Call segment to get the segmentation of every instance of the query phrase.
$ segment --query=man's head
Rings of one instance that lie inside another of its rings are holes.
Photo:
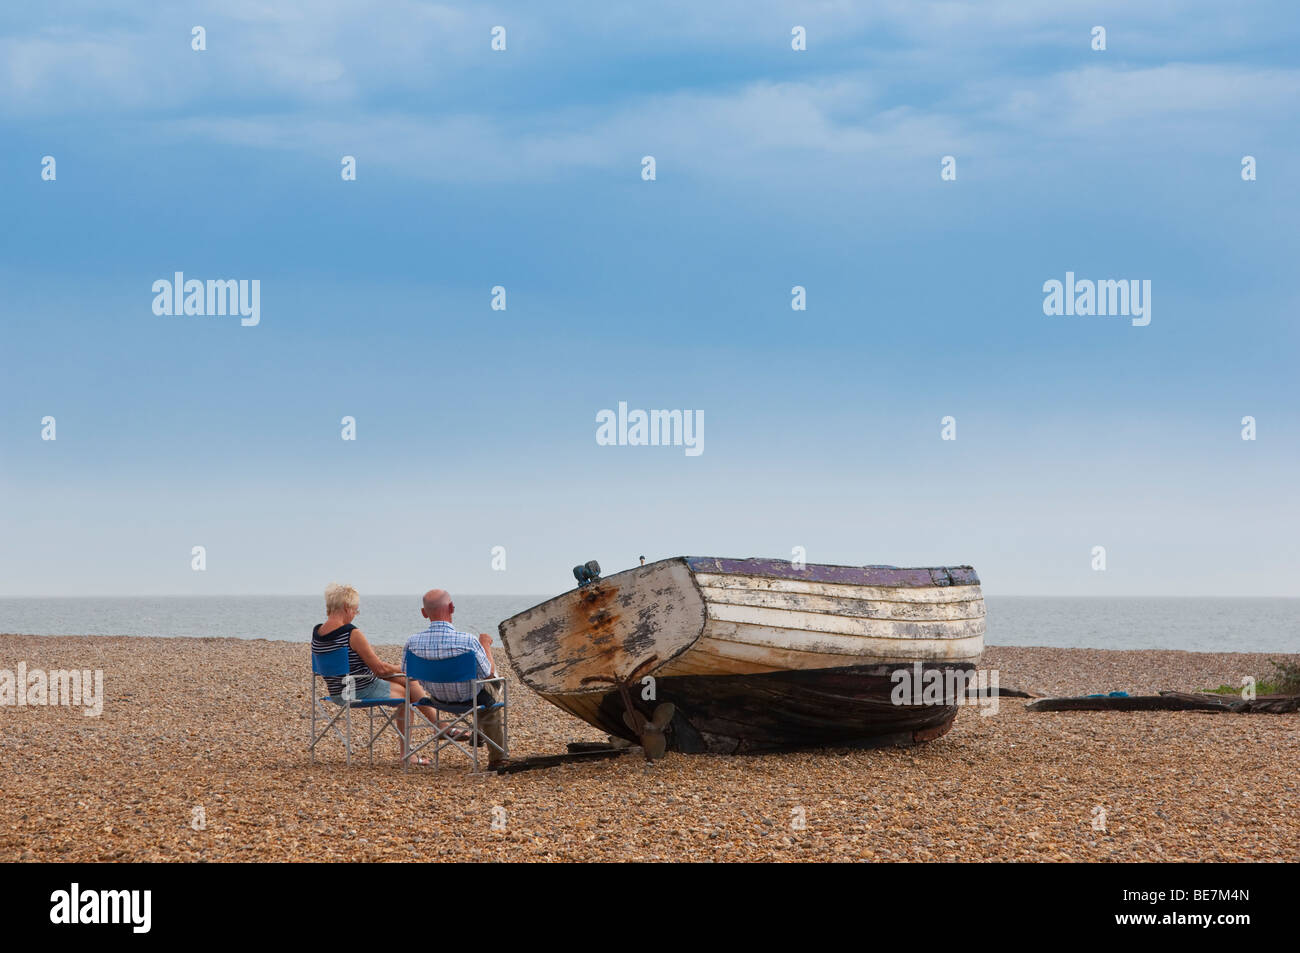
[[[451,621],[455,606],[449,594],[445,590],[433,589],[425,593],[423,600],[422,615],[431,621]]]

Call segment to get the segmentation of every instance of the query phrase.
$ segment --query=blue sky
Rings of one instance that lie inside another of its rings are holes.
[[[1294,595],[1299,556],[1296,285],[1300,18],[1291,5],[1073,3],[671,4],[614,11],[599,3],[456,5],[385,3],[67,4],[0,12],[0,166],[3,377],[0,381],[0,595],[316,592],[335,578],[369,591],[556,592],[571,586],[570,566],[595,557],[609,570],[676,554],[789,556],[798,545],[817,563],[974,564],[990,594]],[[262,321],[154,315],[151,283],[180,269],[189,277],[259,279]],[[1066,275],[1152,281],[1152,321],[1043,315],[1043,283]],[[616,405],[703,410],[706,448],[597,446],[595,415]],[[957,157],[957,181],[940,181],[941,156]],[[340,179],[341,156],[357,157],[357,181]],[[506,286],[508,310],[490,310],[492,286]],[[808,310],[791,311],[792,286],[807,287]],[[490,50],[492,26],[506,26],[507,51]],[[792,26],[807,28],[808,50],[790,50]],[[192,546],[207,547],[207,571],[191,571]],[[340,440],[342,416],[357,418],[357,441]],[[1241,180],[1242,156],[1257,157],[1258,180]],[[57,418],[57,441],[40,440],[43,416]],[[1107,28],[1107,50],[1090,49],[1092,26]],[[957,441],[939,439],[945,415],[957,418]],[[1257,418],[1258,440],[1240,439],[1244,415]],[[207,50],[191,50],[192,26],[206,27]],[[657,180],[641,180],[642,156],[656,157]],[[1093,546],[1106,546],[1107,571],[1092,571]],[[44,155],[56,157],[57,180],[41,180]]]

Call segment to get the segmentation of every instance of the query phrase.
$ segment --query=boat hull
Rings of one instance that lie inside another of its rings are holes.
[[[613,736],[637,740],[623,717],[629,702],[648,716],[659,703],[672,702],[677,711],[666,733],[670,748],[688,753],[765,751],[825,745],[852,746],[919,743],[944,734],[957,714],[956,698],[937,704],[895,704],[899,671],[913,677],[916,665],[942,673],[971,671],[983,650],[984,610],[978,579],[969,567],[918,569],[883,567],[795,566],[782,561],[679,557],[620,573],[560,596],[501,623],[501,635],[513,668],[523,681],[553,704]]]
[[[667,732],[670,749],[686,753],[740,754],[828,746],[867,747],[886,745],[909,746],[937,738],[950,728],[958,710],[955,704],[895,705],[891,699],[896,666],[853,666],[840,668],[716,676],[671,676],[655,679],[655,701],[642,707],[647,715],[657,703],[671,702],[677,710]],[[637,740],[623,722],[624,703],[618,691],[543,696],[552,703],[605,732],[633,742]],[[904,674],[913,675],[909,665]]]

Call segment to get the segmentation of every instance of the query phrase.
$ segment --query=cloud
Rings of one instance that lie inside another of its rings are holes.
[[[847,73],[816,82],[757,82],[727,91],[682,91],[625,99],[609,107],[559,107],[539,113],[438,115],[355,112],[344,118],[324,118],[302,111],[256,117],[184,119],[161,124],[169,136],[327,155],[352,153],[364,162],[437,182],[527,182],[603,169],[613,175],[636,176],[642,155],[655,155],[661,175],[733,180],[780,177],[815,160],[819,172],[858,175],[868,162],[877,175],[900,164],[936,159],[943,154],[1032,151],[1043,143],[1085,143],[1091,148],[1124,147],[1140,139],[1191,152],[1221,149],[1224,139],[1244,140],[1241,128],[1273,128],[1277,115],[1300,97],[1300,71],[1173,63],[1150,69],[1081,68],[1044,77],[993,80],[952,89],[952,95],[920,106],[897,104],[880,92],[871,73]]]
[[[1141,137],[1184,151],[1214,149],[1256,127],[1281,135],[1275,118],[1297,99],[1300,71],[1223,60],[1241,39],[1193,6],[1179,13],[1173,45],[1199,48],[1208,62],[1160,60],[1168,10],[1130,11],[1124,3],[1068,2],[1047,8],[1006,0],[977,5],[939,0],[861,5],[822,1],[790,12],[785,4],[732,2],[665,8],[651,19],[608,4],[575,3],[538,20],[529,7],[507,5],[500,14],[404,0],[378,5],[351,0],[235,0],[214,19],[203,8],[147,20],[108,15],[109,28],[71,30],[36,24],[0,39],[0,112],[15,119],[58,118],[131,122],[142,138],[215,143],[329,156],[356,154],[363,165],[435,182],[524,182],[592,172],[636,176],[642,155],[655,155],[663,174],[711,179],[788,181],[793,172],[824,177],[888,176],[898,164],[948,154],[1012,154],[1063,141],[1120,147]],[[1091,54],[1087,30],[1093,21],[1110,22],[1113,53]],[[499,56],[488,51],[489,28],[497,19],[510,26],[511,50]],[[809,53],[788,50],[789,26],[796,20],[810,28]],[[208,51],[189,50],[190,21],[208,27]]]
[[[474,49],[487,49],[488,27],[474,28],[470,14],[444,5],[395,0],[379,4],[294,0],[267,3],[239,0],[223,5],[219,13],[200,7],[141,19],[91,6],[79,16],[65,15],[66,22],[111,21],[105,27],[66,27],[40,23],[0,36],[0,114],[15,118],[99,115],[164,115],[178,111],[228,111],[234,103],[256,113],[273,104],[304,106],[356,103],[393,88],[427,88],[462,68]],[[207,50],[191,49],[192,26],[205,27]]]
[[[170,139],[200,138],[234,145],[331,155],[356,154],[361,163],[371,163],[428,180],[450,182],[529,181],[598,169],[635,179],[643,155],[654,155],[667,174],[749,178],[796,159],[818,156],[845,163],[870,158],[900,160],[935,155],[935,148],[952,148],[964,138],[957,122],[903,107],[873,111],[861,78],[843,78],[828,84],[754,83],[733,92],[679,92],[627,101],[611,111],[593,108],[561,108],[531,116],[445,115],[354,113],[347,118],[326,119],[298,112],[243,118],[191,118],[163,122],[157,127]]]

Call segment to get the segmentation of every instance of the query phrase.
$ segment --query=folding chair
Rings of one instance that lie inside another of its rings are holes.
[[[411,758],[432,743],[435,769],[439,766],[439,751],[449,746],[455,747],[472,760],[474,773],[479,773],[478,740],[508,757],[508,684],[503,676],[479,679],[475,653],[470,651],[445,659],[430,660],[417,656],[408,650],[404,652],[403,669],[409,684],[411,679],[426,682],[472,682],[472,701],[464,703],[447,702],[428,696],[412,705],[409,691],[405,697],[407,735],[404,739],[403,766],[408,771]],[[429,725],[434,735],[417,745],[413,745],[416,723],[425,719],[414,717],[418,707],[428,707],[457,716],[441,728]],[[497,745],[479,729],[480,714],[502,709],[502,745]],[[491,683],[501,683],[503,700],[489,705],[478,705],[477,701],[481,688]],[[459,726],[471,731],[468,750],[451,735]]]
[[[353,752],[352,731],[350,712],[354,709],[367,709],[369,716],[369,733],[366,745],[369,751],[369,760],[373,763],[373,746],[376,739],[391,725],[401,737],[400,732],[393,723],[404,702],[405,698],[354,699],[350,701],[337,702],[327,694],[323,698],[317,694],[316,679],[328,676],[346,678],[349,674],[349,653],[346,645],[327,653],[312,652],[312,670],[310,694],[312,700],[310,758],[314,763],[316,746],[331,730],[344,743],[347,751],[347,762],[350,766]],[[318,734],[316,726],[318,717],[325,719],[330,712],[322,706],[325,701],[338,708]],[[376,707],[392,709],[376,731],[374,715]],[[345,720],[346,734],[340,731],[336,723],[341,718]]]

